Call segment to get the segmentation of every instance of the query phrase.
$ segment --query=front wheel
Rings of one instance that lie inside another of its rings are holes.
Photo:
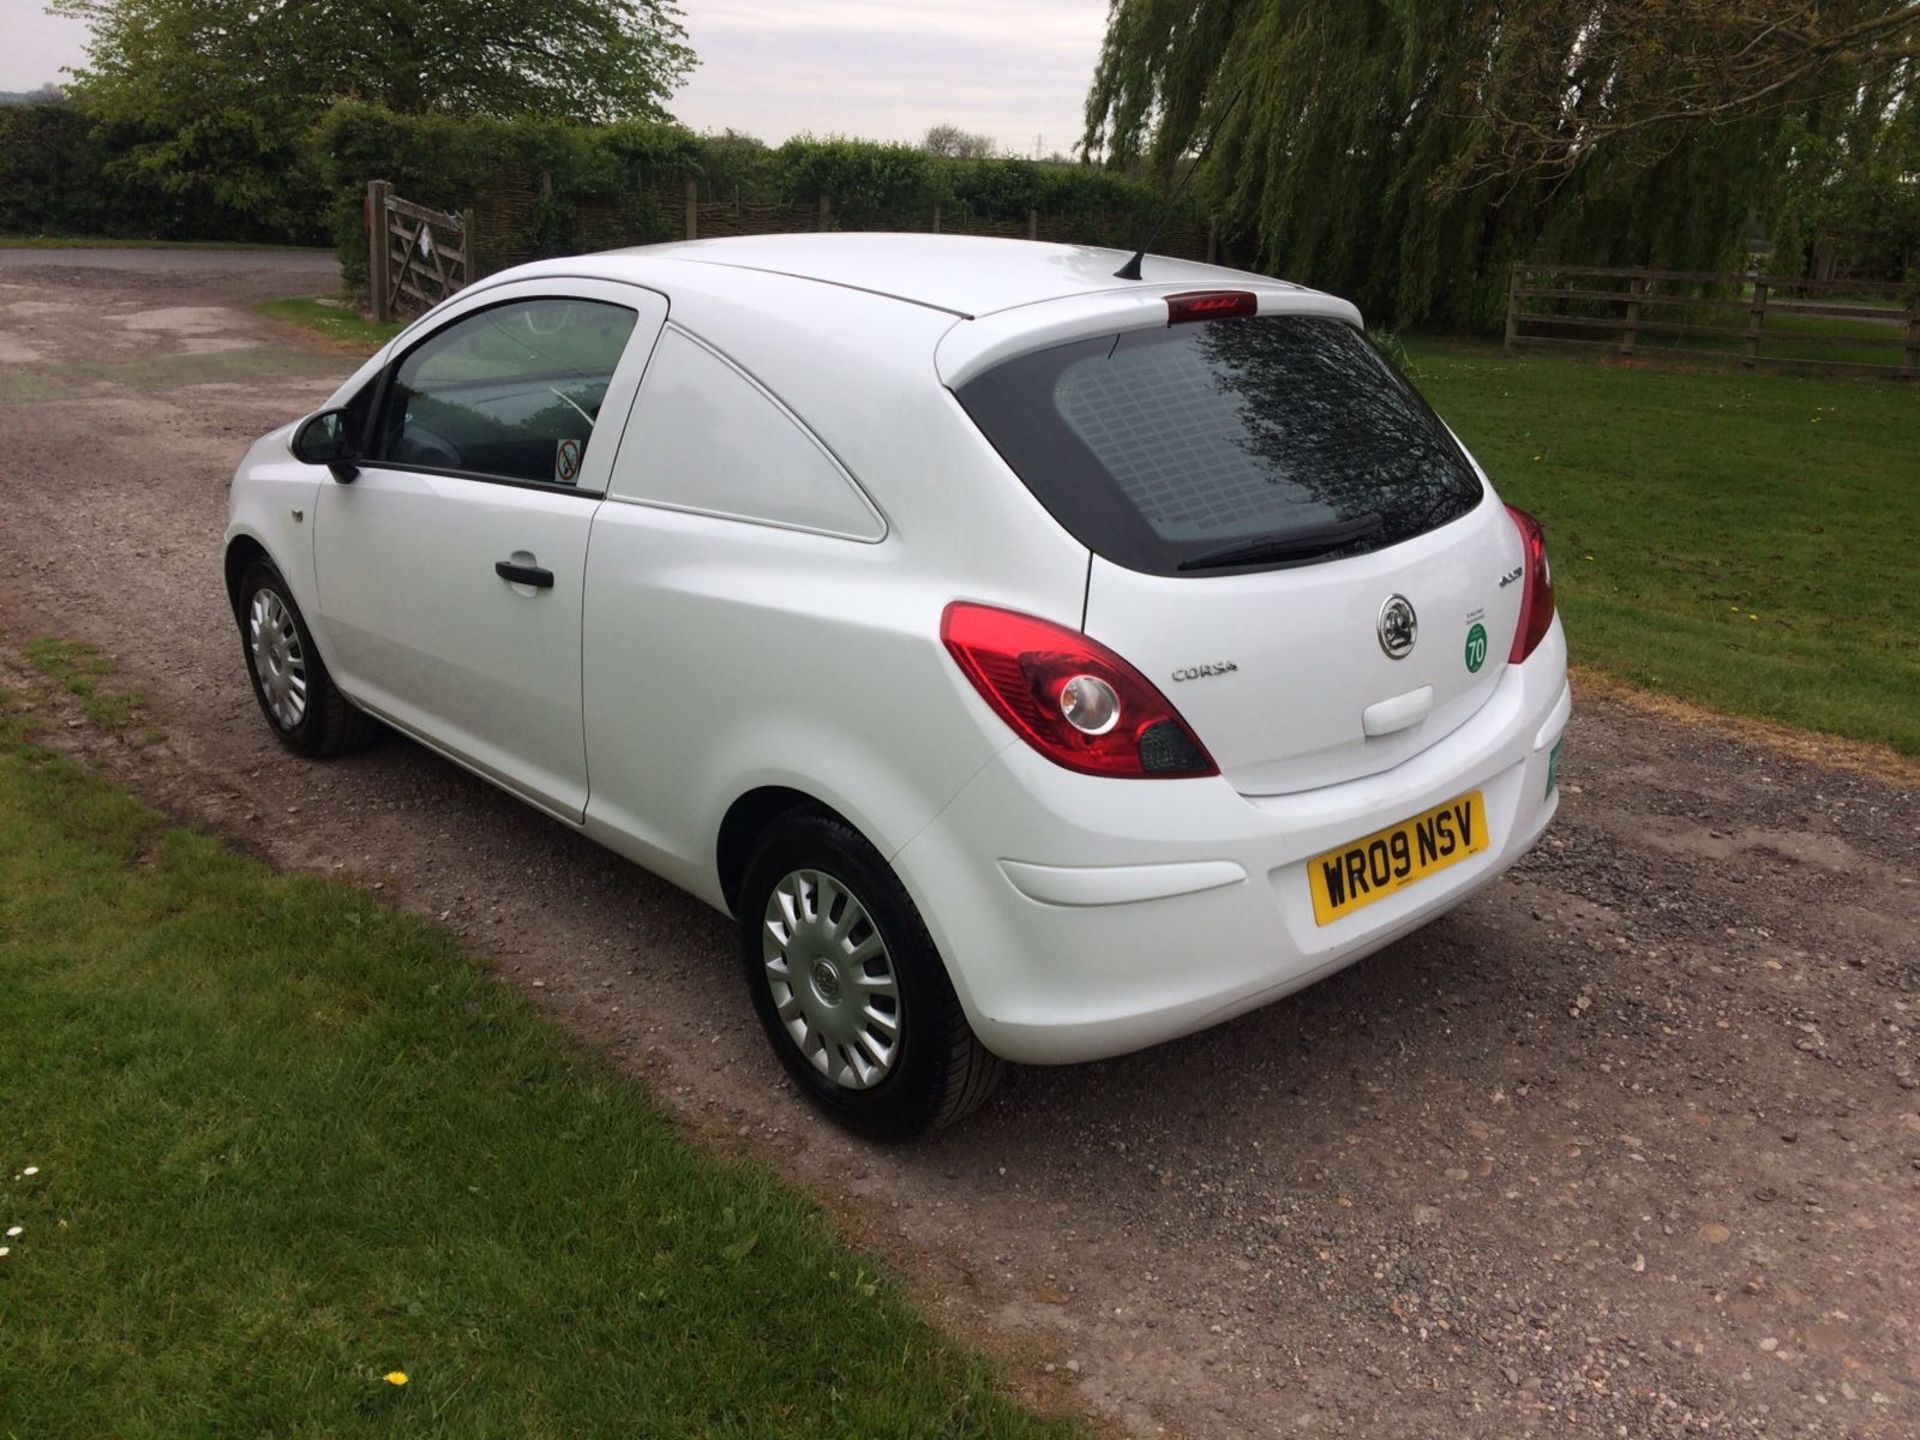
[[[985,1101],[1004,1067],[974,1036],[920,915],[889,866],[865,839],[834,816],[803,811],[781,818],[766,833],[747,868],[738,906],[743,962],[757,1013],[778,1056],[794,1082],[836,1121],[871,1138],[900,1140],[953,1123]]]
[[[250,563],[242,578],[237,603],[246,665],[260,708],[277,736],[291,751],[311,757],[333,756],[363,746],[378,734],[378,723],[354,707],[334,685],[284,579],[272,564],[262,559]]]

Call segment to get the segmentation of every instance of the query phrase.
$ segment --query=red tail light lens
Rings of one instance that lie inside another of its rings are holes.
[[[963,672],[985,700],[1022,739],[1054,763],[1082,773],[1119,778],[1181,778],[1218,775],[1214,761],[1165,697],[1126,661],[1079,632],[1029,616],[975,604],[954,601],[943,614],[941,637]]]
[[[1217,319],[1250,317],[1257,313],[1258,302],[1255,293],[1242,291],[1219,291],[1215,292],[1188,292],[1167,296],[1168,324]]]
[[[1550,566],[1543,530],[1537,519],[1510,504],[1507,510],[1522,539],[1524,572],[1520,618],[1509,657],[1510,663],[1519,663],[1527,659],[1547,633],[1556,611]]]

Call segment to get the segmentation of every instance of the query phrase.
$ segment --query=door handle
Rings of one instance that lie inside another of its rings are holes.
[[[512,583],[526,585],[541,589],[551,589],[554,584],[554,576],[552,571],[538,566],[522,564],[509,560],[496,562],[494,568],[498,576]]]

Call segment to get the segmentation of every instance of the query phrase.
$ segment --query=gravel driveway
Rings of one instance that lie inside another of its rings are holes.
[[[871,1149],[828,1130],[790,1093],[754,1024],[723,919],[405,741],[327,766],[294,762],[273,745],[250,697],[218,574],[228,475],[248,438],[317,403],[354,361],[249,314],[257,298],[331,290],[326,257],[219,252],[0,252],[0,639],[11,653],[42,632],[99,643],[154,697],[167,738],[143,750],[97,747],[136,787],[286,865],[344,873],[450,925],[504,977],[630,1068],[712,1144],[763,1158],[803,1184],[912,1283],[929,1310],[1005,1355],[1016,1384],[1141,1434],[1424,1436],[1749,1434],[1913,1437],[1920,1422],[1920,797],[1898,779],[1823,765],[1701,719],[1583,694],[1563,771],[1567,799],[1548,841],[1512,875],[1440,923],[1300,996],[1207,1034],[1112,1063],[1018,1073],[985,1112],[955,1133],[903,1152]]]

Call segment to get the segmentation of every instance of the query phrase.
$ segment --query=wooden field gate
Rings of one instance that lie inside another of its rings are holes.
[[[1737,275],[1652,269],[1515,263],[1511,271],[1505,338],[1508,350],[1527,345],[1609,348],[1623,358],[1652,355],[1715,359],[1742,365],[1851,370],[1913,380],[1920,374],[1920,286],[1887,282],[1812,279],[1754,273]]]
[[[476,279],[473,214],[471,209],[455,213],[434,210],[396,197],[389,182],[376,180],[368,183],[365,208],[369,245],[369,289],[375,319],[382,322],[430,308]]]

